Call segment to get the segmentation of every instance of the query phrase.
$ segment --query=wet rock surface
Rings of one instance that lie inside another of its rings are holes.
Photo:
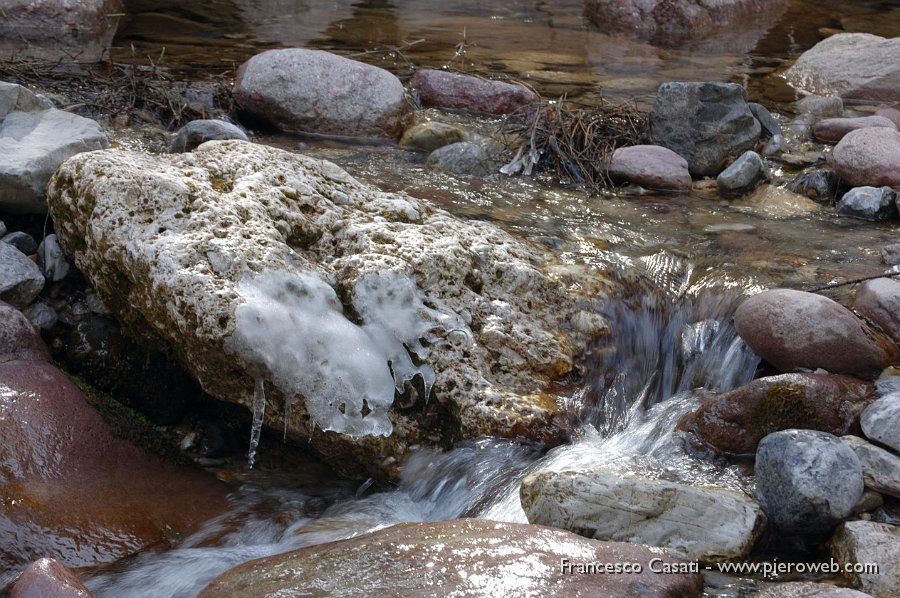
[[[815,369],[822,368],[830,372],[866,377],[875,377],[897,357],[894,350],[886,344],[886,339],[879,339],[851,312],[833,300],[811,293],[787,289],[773,289],[750,297],[739,306],[735,314],[735,327],[742,338],[758,355],[784,372],[791,372],[799,368]]]
[[[831,142],[835,143],[839,141],[848,133],[858,129],[872,127],[884,127],[896,129],[896,125],[888,117],[876,116],[849,118],[832,118],[820,120],[813,124],[812,129],[813,136],[820,141]]]
[[[783,532],[814,536],[828,533],[840,522],[852,514],[864,491],[862,467],[854,451],[832,434],[810,430],[785,430],[765,436],[757,448],[755,469],[757,486],[757,498],[769,521]]]
[[[286,592],[298,597],[375,595],[385,593],[400,597],[461,595],[466,596],[501,595],[611,596],[636,598],[674,596],[699,597],[702,586],[702,575],[686,573],[653,573],[648,570],[650,559],[658,558],[657,566],[684,564],[663,550],[631,544],[598,542],[563,531],[539,526],[493,522],[474,519],[462,519],[436,523],[401,524],[358,537],[303,549],[290,553],[250,562],[230,570],[215,580],[200,594],[201,598],[249,598],[279,595]],[[643,573],[619,575],[578,573],[577,565],[589,563],[602,567],[605,563],[642,563]],[[564,571],[561,566],[565,561],[576,567],[572,572]]]
[[[654,144],[669,148],[687,160],[691,174],[696,177],[718,174],[728,157],[753,148],[760,135],[761,127],[748,107],[744,89],[738,84],[709,82],[697,83],[670,82],[660,85],[650,116],[650,138]]]
[[[736,194],[750,191],[762,183],[769,177],[765,164],[758,153],[751,151],[747,151],[740,156],[730,165],[717,176],[716,183],[719,191],[724,194]]]
[[[190,154],[153,157],[118,151],[96,152],[66,163],[54,180],[49,195],[59,237],[106,304],[132,329],[157,342],[172,346],[209,395],[249,406],[254,398],[254,377],[265,378],[266,424],[281,429],[286,415],[289,436],[308,444],[312,420],[305,401],[297,400],[286,410],[285,401],[294,399],[295,369],[281,371],[277,361],[261,368],[252,355],[238,360],[225,343],[236,335],[236,309],[254,299],[241,283],[268,275],[315,285],[315,292],[334,297],[327,321],[360,335],[341,312],[342,308],[365,314],[373,305],[363,290],[384,280],[408,289],[412,307],[421,295],[430,307],[418,308],[433,340],[420,357],[435,372],[433,396],[426,402],[421,386],[406,388],[404,397],[388,412],[390,436],[350,436],[316,429],[311,445],[331,463],[344,470],[391,476],[412,445],[437,445],[482,435],[519,436],[554,443],[562,441],[564,408],[543,391],[550,381],[571,371],[577,348],[587,341],[587,334],[564,325],[603,291],[604,280],[580,277],[578,289],[567,293],[569,275],[556,276],[547,250],[518,241],[489,224],[460,221],[413,198],[386,193],[360,184],[335,165],[242,141],[205,143]],[[283,337],[274,351],[297,342],[291,334]],[[297,329],[313,324],[302,319],[295,322]],[[316,419],[320,427],[329,427],[328,419]],[[368,413],[353,414],[365,423]],[[293,297],[289,286],[280,297]],[[324,364],[320,375],[332,377]]]
[[[540,102],[539,96],[533,91],[522,85],[486,79],[464,74],[432,69],[418,69],[409,83],[423,106],[459,110],[468,112],[500,115],[513,113],[517,111],[537,108]]]
[[[51,364],[45,348],[24,316],[5,304],[0,304],[0,321],[4,323],[0,339],[0,388],[5,416],[0,421],[0,477],[4,482],[4,499],[0,514],[0,526],[16,536],[16,542],[3,543],[0,549],[0,566],[4,573],[15,570],[38,558],[51,557],[72,568],[108,563],[193,530],[205,520],[225,510],[225,487],[207,474],[164,463],[113,435],[112,431],[65,374]]]
[[[785,74],[788,83],[796,88],[821,95],[836,94],[844,98],[895,101],[900,91],[900,38],[885,38],[866,33],[844,33],[830,36],[802,54]]]
[[[253,57],[240,67],[235,78],[234,96],[238,105],[253,116],[287,132],[352,137],[397,139],[402,132],[407,108],[404,89],[400,80],[388,71],[327,52],[295,48],[265,51]]]
[[[10,598],[91,598],[92,595],[76,575],[57,560],[49,558],[42,558],[29,565],[21,574],[10,592]]]
[[[697,488],[667,481],[625,477],[603,469],[581,471],[540,471],[529,475],[522,482],[520,493],[523,507],[530,523],[563,528],[587,537],[602,540],[620,541],[664,547],[683,558],[711,562],[744,557],[750,552],[764,525],[764,518],[758,505],[742,494],[728,489],[711,487]],[[697,527],[698,519],[704,523]]]
[[[692,182],[687,161],[675,152],[667,148],[653,145],[638,145],[615,149],[607,171],[612,180],[631,182],[652,189],[682,191],[691,190]]]
[[[202,143],[212,140],[224,140],[235,139],[247,141],[248,137],[242,129],[231,123],[220,120],[205,119],[191,121],[178,130],[169,147],[170,152],[189,152]]]
[[[695,435],[700,445],[720,453],[732,455],[749,455],[755,452],[761,439],[774,432],[793,428],[817,430],[840,436],[859,431],[859,414],[874,398],[874,387],[869,383],[843,376],[799,373],[760,378],[735,390],[703,399],[699,408],[681,419],[677,428]]]
[[[896,201],[896,193],[889,187],[855,187],[843,195],[836,206],[838,213],[853,217],[871,221],[878,221],[895,220],[899,217]]]
[[[413,125],[405,130],[399,142],[400,147],[409,151],[424,152],[430,152],[447,145],[464,141],[465,133],[460,127],[435,121],[428,121]]]
[[[867,438],[884,445],[896,452],[900,453],[900,393],[891,393],[880,398],[867,407],[860,417],[860,421],[863,432]]]
[[[445,172],[461,175],[483,177],[498,171],[501,163],[490,150],[488,144],[475,141],[463,141],[439,147],[429,154],[427,161],[429,167]]]

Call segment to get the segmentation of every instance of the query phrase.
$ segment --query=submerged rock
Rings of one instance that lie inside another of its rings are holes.
[[[123,9],[122,0],[4,0],[2,8],[3,17],[0,21],[0,59],[9,60],[75,61],[85,63],[97,62],[105,56],[114,37]]]
[[[222,120],[204,119],[189,122],[179,129],[172,141],[169,148],[169,152],[185,152],[190,151],[204,142],[212,140],[224,140],[235,139],[247,141],[248,137],[244,131],[236,125]]]
[[[898,216],[898,210],[896,202],[896,193],[889,187],[872,187],[865,186],[854,188],[845,193],[836,205],[837,212],[840,214],[871,221],[897,220]]]
[[[799,373],[757,379],[737,389],[704,399],[695,411],[684,416],[678,424],[678,429],[694,434],[702,446],[729,455],[753,455],[760,440],[771,433],[792,428],[818,430],[839,436],[859,431],[858,415],[875,398],[873,384],[843,376]]]
[[[843,33],[830,36],[802,54],[784,75],[788,83],[798,89],[822,95],[835,94],[845,98],[893,101],[900,96],[900,37],[888,39],[867,33]]]
[[[10,598],[91,598],[92,595],[79,578],[60,562],[51,558],[41,558],[27,567],[18,578],[10,593]]]
[[[0,82],[0,210],[21,213],[45,213],[44,189],[53,172],[67,158],[77,153],[109,147],[107,139],[97,123],[92,120],[67,112],[48,107],[30,92],[16,85]]]
[[[842,566],[843,576],[855,586],[877,598],[891,598],[900,595],[900,573],[897,566],[900,561],[900,527],[888,524],[865,521],[849,521],[840,526],[830,541],[831,554]],[[877,565],[878,571],[861,571],[859,565],[873,565]]]
[[[818,140],[828,142],[838,142],[848,133],[858,129],[872,127],[878,127],[897,128],[893,121],[881,116],[866,116],[868,117],[844,118],[831,118],[820,120],[813,124],[812,129],[813,136]]]
[[[427,165],[437,170],[454,174],[482,177],[497,172],[501,164],[485,144],[477,141],[462,141],[440,147],[431,152],[427,160]]]
[[[784,430],[766,436],[759,444],[756,454],[755,470],[758,500],[769,520],[783,532],[814,536],[830,532],[841,521],[851,514],[865,491],[861,464],[852,449],[831,434],[809,430]]]
[[[64,163],[47,193],[60,240],[102,299],[130,330],[138,331],[149,341],[171,346],[209,395],[256,408],[269,426],[286,428],[291,439],[311,446],[342,471],[393,477],[412,445],[447,446],[458,439],[482,436],[521,437],[557,443],[564,439],[565,406],[545,391],[551,380],[570,372],[577,352],[590,337],[569,324],[609,288],[596,273],[571,281],[571,268],[556,273],[549,250],[516,239],[488,223],[460,220],[420,200],[363,186],[332,163],[240,141],[212,141],[187,154],[151,156],[121,151],[94,152]]]
[[[820,295],[788,289],[773,289],[754,295],[743,302],[736,311],[734,319],[737,332],[757,354],[783,372],[792,372],[799,368],[813,369],[822,368],[829,372],[874,378],[897,357],[896,352],[885,339],[878,337],[850,311],[834,301]]]
[[[398,78],[386,70],[319,50],[290,48],[266,51],[256,55],[242,65],[236,74],[234,96],[238,105],[254,116],[284,131],[335,136],[398,138],[403,130],[407,106],[404,87]]]
[[[843,101],[840,96],[830,95],[820,95],[810,94],[797,101],[793,105],[800,114],[813,115],[824,118],[841,117],[844,111]]]
[[[832,169],[815,169],[798,174],[789,184],[787,188],[793,193],[803,195],[821,203],[829,203],[835,198],[840,181],[840,177]]]
[[[535,109],[540,103],[540,98],[535,92],[523,85],[491,80],[464,74],[432,69],[418,69],[410,81],[410,86],[417,94],[423,106],[460,110],[473,113],[496,114],[508,114],[523,109]]]
[[[319,545],[246,563],[222,574],[201,592],[198,598],[253,598],[289,594],[293,597],[333,596],[338,597],[388,595],[399,597],[445,596],[528,596],[552,594],[556,596],[614,596],[624,598],[700,597],[703,576],[688,571],[689,565],[664,551],[640,545],[594,541],[563,531],[538,526],[466,519],[432,523],[400,524],[346,540]],[[651,572],[651,563],[660,570],[666,573]],[[642,572],[630,571],[638,563]]]
[[[729,83],[706,82],[700,83],[671,82],[660,85],[650,117],[650,138],[654,144],[669,148],[687,160],[690,172],[694,177],[718,174],[728,157],[753,148],[760,135],[761,127],[748,106],[744,89],[740,85]]]
[[[435,121],[426,121],[407,128],[404,132],[399,142],[399,146],[403,149],[419,152],[431,152],[441,147],[455,143],[462,142],[465,138],[465,133],[460,127]]]
[[[613,180],[631,182],[652,189],[682,191],[691,190],[692,181],[687,162],[684,158],[668,148],[654,145],[638,145],[618,148],[614,151],[608,169],[608,174]]]
[[[711,562],[746,557],[764,527],[764,518],[758,505],[744,495],[728,489],[707,487],[697,488],[673,482],[626,477],[601,469],[585,471],[538,471],[523,479],[520,491],[522,504],[530,523],[563,528],[593,539],[620,541],[664,547],[683,558]]]
[[[869,127],[849,132],[835,147],[832,156],[835,171],[849,184],[855,186],[883,186],[896,187],[900,186],[900,132],[893,128],[883,127]]]
[[[224,511],[226,487],[207,474],[162,462],[116,437],[67,376],[50,362],[47,351],[23,314],[0,302],[0,386],[3,390],[4,417],[0,418],[0,479],[4,479],[4,499],[0,507],[0,526],[17,540],[0,544],[0,572],[7,573],[41,557],[52,557],[69,567],[85,567],[111,562],[196,529],[203,521]]]

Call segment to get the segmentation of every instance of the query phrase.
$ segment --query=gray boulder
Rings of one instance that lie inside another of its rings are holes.
[[[892,525],[867,521],[849,521],[840,526],[829,542],[832,556],[843,566],[844,576],[850,583],[877,598],[895,598],[900,595],[900,572],[897,565],[900,561],[900,527]],[[873,565],[877,566],[877,571],[860,571],[859,565]]]
[[[403,130],[407,106],[404,87],[398,78],[386,70],[319,50],[291,48],[265,51],[252,57],[239,68],[235,79],[234,96],[240,108],[286,132],[355,137],[398,138]]]
[[[107,139],[97,123],[89,119],[55,109],[42,109],[42,104],[38,98],[23,88],[13,89],[3,84],[5,99],[0,106],[0,210],[21,213],[45,213],[44,189],[51,175],[64,160],[77,153],[108,147]]]
[[[736,194],[751,191],[768,178],[768,172],[760,155],[753,151],[748,151],[743,154],[716,177],[717,189],[724,194]]]
[[[73,61],[89,63],[101,60],[109,48],[123,12],[122,0],[4,0],[2,7],[3,17],[0,21],[0,59],[14,60],[33,59],[49,61]]]
[[[205,119],[191,121],[183,126],[176,134],[170,145],[169,152],[188,152],[204,142],[212,140],[224,140],[235,139],[249,141],[246,133],[236,125],[222,120]]]
[[[683,558],[713,562],[746,556],[764,527],[764,519],[758,505],[743,494],[723,488],[699,488],[666,481],[626,477],[601,469],[585,471],[563,471],[541,470],[523,479],[520,492],[522,504],[530,523],[563,528],[594,539],[620,541],[664,547]]]
[[[37,250],[38,244],[32,236],[22,231],[14,231],[3,236],[0,242],[6,243],[15,247],[25,255],[29,255],[34,254]]]
[[[650,136],[652,143],[666,147],[687,159],[690,172],[694,177],[716,175],[729,157],[753,148],[760,136],[761,126],[752,113],[747,103],[744,89],[738,84],[709,82],[696,83],[671,82],[660,85],[650,117]]]
[[[68,275],[70,268],[69,262],[55,234],[49,234],[41,243],[37,250],[38,260],[38,264],[47,280],[55,282],[63,280]]]
[[[769,110],[761,104],[749,101],[748,105],[753,115],[761,125],[761,137],[770,137],[783,136],[783,132],[781,127],[777,120],[773,117]]]
[[[882,260],[887,265],[896,265],[900,264],[900,243],[895,243],[886,246],[881,249]]]
[[[835,94],[844,98],[893,101],[900,96],[900,36],[888,39],[867,33],[844,33],[830,36],[802,54],[784,76],[788,83],[798,89],[821,95]]]
[[[12,245],[0,242],[0,299],[18,308],[22,308],[31,303],[43,288],[45,282],[44,277],[37,265]]]
[[[900,347],[900,282],[890,278],[880,278],[867,281],[858,287],[854,301],[854,307],[864,318],[873,323],[892,339]]]
[[[873,445],[863,439],[856,436],[848,435],[841,437],[841,441],[848,445],[856,454],[860,461],[862,468],[865,486],[881,493],[900,498],[900,457],[883,449]]]
[[[869,439],[889,447],[896,452],[900,453],[900,393],[891,393],[880,398],[867,407],[861,415],[860,420],[861,426],[865,436]]]
[[[841,521],[852,514],[864,491],[862,467],[854,451],[832,434],[816,431],[795,429],[776,432],[763,438],[757,449],[755,469],[758,501],[769,520],[784,532],[806,535],[818,535],[830,532]]]
[[[896,194],[889,186],[879,187],[863,186],[853,188],[843,195],[836,205],[837,212],[840,214],[870,221],[878,221],[895,220],[899,217],[896,201]]]
[[[827,372],[875,378],[895,357],[884,338],[880,338],[849,310],[832,300],[817,294],[787,289],[773,289],[754,295],[743,302],[735,312],[734,321],[738,334],[759,356],[784,372],[792,372],[800,368],[811,369],[824,368]]]

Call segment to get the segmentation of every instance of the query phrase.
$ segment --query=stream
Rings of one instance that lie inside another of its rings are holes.
[[[723,202],[713,189],[675,197],[629,193],[596,198],[543,181],[494,175],[485,179],[464,179],[427,170],[423,160],[393,146],[363,147],[259,133],[254,140],[335,162],[363,182],[427,199],[458,216],[490,221],[511,232],[554,248],[561,262],[618,273],[636,293],[609,302],[604,312],[614,344],[589,359],[582,386],[568,397],[578,421],[573,443],[545,452],[540,447],[491,438],[467,442],[443,454],[422,450],[405,464],[401,481],[391,489],[320,474],[289,483],[284,475],[241,472],[230,511],[168,550],[152,550],[84,575],[87,587],[98,597],[191,597],[223,571],[248,560],[352,536],[397,523],[472,517],[527,523],[519,501],[519,480],[536,469],[600,465],[653,478],[719,485],[752,492],[752,480],[741,466],[718,464],[691,456],[674,430],[680,416],[697,406],[699,390],[730,390],[753,379],[759,361],[736,335],[730,318],[744,294],[776,286],[800,289],[882,272],[879,249],[896,240],[896,226],[840,218],[822,206],[778,205],[758,196]],[[590,105],[605,97],[648,108],[659,82],[675,80],[726,80],[745,84],[750,98],[777,110],[796,98],[777,75],[777,69],[821,39],[820,29],[839,28],[883,34],[900,30],[900,5],[888,2],[794,1],[785,11],[726,38],[665,49],[597,31],[585,24],[580,0],[520,3],[473,1],[212,0],[192,3],[144,0],[130,4],[130,17],[116,39],[113,60],[165,54],[165,64],[186,78],[202,78],[204,72],[228,70],[262,49],[285,46],[315,47],[374,63],[402,75],[408,64],[433,67],[448,65],[468,71],[523,79],[547,97],[565,96],[577,104]],[[461,115],[440,115],[443,121],[488,128],[499,123],[486,120],[473,124]],[[707,589],[707,595],[741,595],[737,579],[734,588]],[[118,145],[140,147],[140,137],[119,133]]]

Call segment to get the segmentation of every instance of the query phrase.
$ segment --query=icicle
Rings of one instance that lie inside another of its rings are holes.
[[[248,456],[248,465],[251,470],[255,462],[256,453],[265,414],[265,402],[264,379],[260,377],[255,378],[252,415],[253,416]]]
[[[288,429],[288,424],[290,417],[292,407],[295,400],[292,396],[285,399],[283,418],[284,422],[283,431],[283,443],[286,443],[287,439]]]

